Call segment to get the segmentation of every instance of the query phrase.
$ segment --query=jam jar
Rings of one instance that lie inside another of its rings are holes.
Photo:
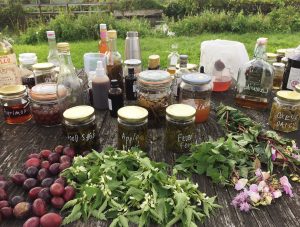
[[[33,65],[34,74],[35,78],[35,84],[50,82],[56,82],[57,80],[57,75],[56,73],[54,64],[50,63],[38,63]]]
[[[165,145],[167,152],[181,153],[185,153],[189,152],[192,144],[195,143],[195,133],[196,135],[195,119],[196,109],[191,106],[183,104],[173,104],[166,109],[166,120],[165,141]]]
[[[171,101],[171,87],[172,79],[169,73],[165,71],[159,70],[148,70],[140,73],[138,77],[137,90],[137,102],[139,106],[146,108],[149,112],[149,118],[151,119],[158,120],[165,117],[165,112],[166,108],[170,105]]]
[[[33,71],[33,65],[37,63],[37,57],[35,53],[23,53],[19,55],[19,61],[20,65],[21,73],[22,84],[27,86],[28,88],[32,88],[35,84],[35,79]]]
[[[7,86],[2,86],[0,89],[0,98],[4,116],[5,122],[9,124],[19,124],[24,123],[30,120],[32,117],[30,109],[30,101],[27,94],[27,90],[26,86],[22,85],[5,85]]]
[[[76,106],[68,109],[64,111],[63,116],[63,129],[67,139],[71,146],[75,149],[78,154],[81,154],[86,151],[91,151],[91,149],[99,150],[98,149],[100,145],[96,122],[95,119],[95,111],[93,107],[84,105]]]
[[[33,115],[33,117],[36,123],[45,126],[53,126],[61,124],[62,118],[58,102],[56,91],[56,83],[41,83],[43,84],[38,84],[31,89],[29,93],[29,94],[31,101],[31,111]]]
[[[148,127],[147,128],[148,118],[148,111],[144,108],[136,106],[127,106],[118,110],[118,149],[127,150],[131,149],[133,147],[137,147],[146,152],[147,146],[147,141],[148,135],[147,131]]]
[[[211,97],[212,87],[210,83],[211,77],[203,73],[189,73],[191,74],[186,74],[182,76],[182,81],[180,85],[180,92],[179,103],[187,104],[196,108],[196,113],[195,122],[198,123],[204,122],[208,119],[210,112],[210,101]]]
[[[300,117],[300,93],[295,92],[297,91],[293,91],[281,90],[283,91],[278,91],[272,105],[272,107],[269,119],[269,125],[275,130],[281,131],[284,132],[290,132],[295,131],[299,129]]]

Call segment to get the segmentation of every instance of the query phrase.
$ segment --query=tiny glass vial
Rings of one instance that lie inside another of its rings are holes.
[[[148,111],[144,108],[136,106],[127,106],[118,110],[118,149],[124,150],[128,150],[134,147],[140,148],[144,151],[148,150],[147,149],[147,144],[148,134],[147,130],[148,118]]]
[[[285,64],[284,63],[280,63],[274,62],[276,63],[273,63],[274,72],[273,83],[273,89],[277,90],[281,89],[282,85],[284,72],[285,68]]]
[[[0,88],[0,96],[1,104],[3,109],[4,117],[5,122],[9,124],[21,124],[26,122],[30,120],[32,117],[30,109],[30,102],[28,97],[27,92],[26,86],[22,85],[7,85]]]
[[[100,145],[99,140],[99,136],[97,131],[97,127],[95,119],[95,111],[93,107],[84,105],[76,106],[68,109],[64,111],[63,116],[63,128],[67,139],[71,146],[75,149],[78,154],[81,154],[86,151],[93,149],[97,150]]]
[[[52,63],[38,63],[33,65],[34,74],[35,78],[35,84],[45,83],[50,82],[55,82],[57,81],[57,77],[54,64]]]
[[[272,129],[277,130],[283,132],[289,132],[296,131],[299,129],[300,117],[300,94],[295,91],[288,91],[284,90],[282,91],[278,91],[272,105],[272,107],[269,119],[269,125],[270,125]]]
[[[26,86],[31,89],[35,84],[35,79],[33,71],[33,65],[37,63],[37,57],[35,53],[23,53],[19,55],[19,59],[21,72],[21,76],[22,84]]]
[[[189,152],[192,144],[195,143],[195,132],[196,134],[195,119],[196,109],[191,106],[183,104],[173,104],[166,109],[166,122],[165,139],[165,143],[166,151],[169,152],[179,153],[180,154]]]

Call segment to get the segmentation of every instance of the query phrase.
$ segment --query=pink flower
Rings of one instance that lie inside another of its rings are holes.
[[[258,186],[255,184],[251,184],[249,188],[250,191],[254,192],[258,192]]]
[[[261,169],[259,167],[257,170],[256,168],[255,174],[257,177],[261,177],[262,173]]]
[[[282,192],[278,189],[279,190],[274,191],[272,194],[274,198],[278,198],[282,196]]]
[[[242,178],[240,179],[239,179],[237,183],[235,184],[235,188],[238,192],[239,191],[245,188],[246,185],[248,181],[248,179]]]
[[[260,191],[260,192],[264,190],[265,188],[266,186],[267,188],[267,185],[265,181],[260,181],[258,185],[258,191]]]
[[[268,180],[270,177],[270,172],[262,172],[262,176],[263,180]]]
[[[292,154],[292,157],[298,161],[300,161],[300,155],[296,154]]]
[[[277,150],[272,147],[271,150],[272,156],[271,157],[272,161],[275,161],[276,159],[276,154],[277,152],[275,151]]]
[[[295,141],[293,141],[292,149],[293,148],[295,150],[299,149]]]
[[[242,203],[240,205],[240,210],[243,211],[248,212],[250,209],[250,204],[246,202]]]
[[[255,203],[257,203],[261,198],[261,197],[258,192],[249,191],[248,194],[250,196],[250,200]]]
[[[282,186],[284,191],[285,191],[285,193],[291,197],[293,197],[292,188],[291,184],[289,182],[288,178],[285,176],[284,176],[280,178],[280,182]]]

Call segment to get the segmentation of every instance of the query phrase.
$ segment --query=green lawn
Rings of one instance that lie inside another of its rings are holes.
[[[172,43],[177,43],[179,47],[179,53],[189,55],[189,62],[199,64],[200,54],[200,43],[205,40],[218,39],[236,40],[244,43],[248,51],[250,58],[252,55],[255,42],[258,37],[265,37],[269,38],[268,52],[273,52],[280,48],[297,47],[300,43],[300,33],[286,34],[257,34],[253,33],[245,34],[240,34],[223,33],[219,34],[204,34],[194,37],[184,37],[162,38],[153,38],[149,37],[141,39],[142,58],[144,67],[147,65],[147,59],[150,54],[159,54],[161,58],[161,63],[162,67],[166,67],[167,58]],[[89,52],[97,52],[97,41],[80,41],[80,42],[71,42],[71,53],[73,62],[76,68],[83,68],[83,54]],[[23,52],[33,52],[37,53],[39,62],[46,61],[48,50],[47,42],[36,45],[14,45],[15,52],[19,54]],[[118,41],[118,48],[123,57],[124,47],[124,40],[120,39]]]

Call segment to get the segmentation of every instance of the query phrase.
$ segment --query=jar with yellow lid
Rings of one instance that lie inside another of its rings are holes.
[[[279,49],[276,51],[277,57],[277,62],[281,62],[282,58],[284,58],[286,53],[286,49]]]
[[[91,151],[91,149],[98,149],[100,145],[99,140],[95,118],[95,111],[93,107],[84,105],[76,106],[68,109],[64,111],[63,116],[63,126],[64,132],[71,146],[75,149],[77,153],[81,154],[86,151]]]
[[[126,150],[126,151],[134,147],[137,147],[145,151],[147,150],[148,129],[147,125],[148,121],[148,111],[144,108],[136,106],[127,106],[118,110],[118,149]]]
[[[160,56],[158,55],[150,55],[148,59],[148,70],[159,70],[160,68]]]
[[[37,64],[32,65],[35,78],[35,84],[37,84],[49,82],[55,82],[57,81],[55,69],[55,65],[52,63],[37,63]]]
[[[6,123],[11,124],[19,124],[24,123],[30,120],[32,117],[30,109],[30,103],[27,92],[26,86],[22,85],[5,85],[0,88],[0,96],[1,104],[3,109],[4,119]]]
[[[284,90],[282,91],[278,91],[275,98],[274,99],[269,119],[269,125],[275,130],[281,131],[284,132],[290,132],[295,131],[299,129],[300,111],[300,94],[295,91],[288,91]]]
[[[267,58],[266,61],[270,64],[272,65],[273,63],[277,62],[277,58],[278,54],[272,53],[266,53]]]
[[[166,120],[165,141],[165,145],[167,152],[181,153],[185,153],[189,152],[192,144],[195,143],[195,137],[196,133],[195,120],[196,109],[194,107],[184,104],[173,104],[166,109]]]

